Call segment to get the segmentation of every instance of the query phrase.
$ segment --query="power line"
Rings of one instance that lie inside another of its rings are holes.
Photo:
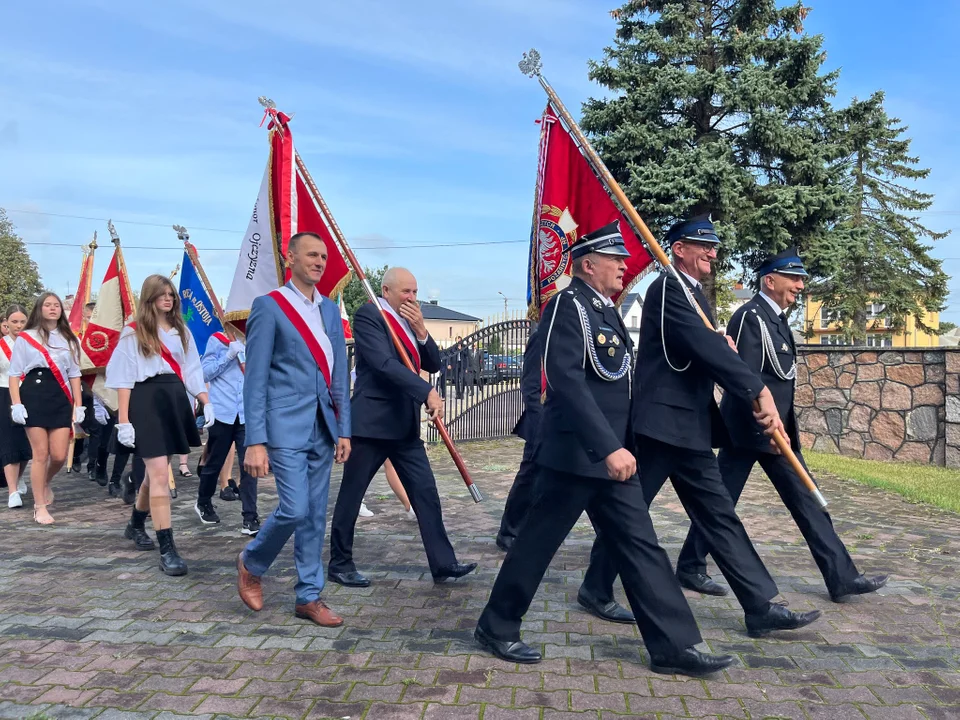
[[[354,250],[382,250],[405,249],[454,247],[483,246],[507,244],[529,243],[527,239],[522,240],[486,241],[479,241],[456,243],[435,243],[413,244],[386,246],[350,246]],[[166,250],[183,250],[183,246],[147,246],[122,244],[123,249]],[[24,245],[30,245],[79,248],[81,243],[60,243],[24,240]],[[198,251],[209,252],[239,252],[241,248],[222,248],[196,247]]]

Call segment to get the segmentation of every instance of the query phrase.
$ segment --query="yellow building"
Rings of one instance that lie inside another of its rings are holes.
[[[907,316],[905,330],[896,333],[892,327],[891,318],[884,315],[884,305],[873,302],[868,308],[867,331],[866,345],[873,347],[939,347],[939,336],[918,329],[915,317]],[[844,338],[842,333],[821,303],[806,296],[804,304],[804,333],[807,343],[826,345],[844,345],[849,344]],[[923,317],[924,324],[935,329],[939,328],[939,313],[926,313]]]

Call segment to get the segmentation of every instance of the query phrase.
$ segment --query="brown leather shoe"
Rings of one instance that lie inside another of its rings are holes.
[[[243,550],[238,554],[237,563],[237,568],[238,572],[237,581],[237,587],[240,598],[251,610],[258,611],[262,609],[263,603],[261,581],[260,577],[251,574],[245,567],[243,561]]]
[[[343,619],[325,605],[323,601],[319,599],[305,604],[295,606],[295,616],[302,619],[307,619],[318,625],[325,627],[337,627],[343,624]]]

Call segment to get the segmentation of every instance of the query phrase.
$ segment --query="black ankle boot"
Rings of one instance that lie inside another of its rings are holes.
[[[108,495],[112,498],[118,498],[122,496],[122,491],[120,485],[112,482],[112,479],[107,488]]]
[[[155,545],[153,541],[145,531],[145,520],[148,513],[144,511],[139,511],[134,506],[131,517],[125,530],[124,536],[128,539],[133,540],[137,550],[148,551],[155,549]]]
[[[175,546],[171,527],[166,529],[157,531],[157,537],[160,548],[160,569],[166,574],[172,576],[179,576],[187,574],[187,565],[179,555]]]
[[[128,505],[134,504],[136,498],[136,494],[133,481],[132,480],[129,472],[123,474],[121,481],[123,502]]]

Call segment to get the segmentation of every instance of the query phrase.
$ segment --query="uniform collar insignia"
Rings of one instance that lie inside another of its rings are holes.
[[[593,298],[592,300],[592,304],[596,310],[600,311],[603,309],[603,305],[598,298]]]

